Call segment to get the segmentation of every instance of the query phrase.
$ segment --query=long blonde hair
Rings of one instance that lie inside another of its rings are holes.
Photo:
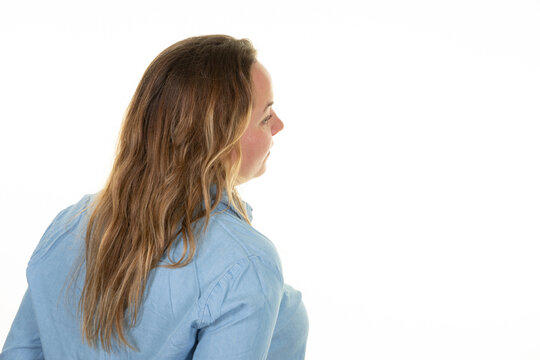
[[[181,241],[182,257],[175,262],[170,259],[169,267],[183,267],[192,261],[196,248],[195,222],[204,219],[205,228],[217,203],[210,193],[211,186],[216,189],[215,199],[221,198],[223,189],[227,192],[231,205],[241,212],[248,223],[246,211],[235,189],[241,160],[239,140],[247,127],[251,113],[252,95],[250,70],[255,60],[256,53],[250,42],[222,35],[189,38],[172,45],[156,57],[146,70],[128,107],[120,134],[115,162],[105,187],[95,198],[86,233],[85,262],[86,274],[78,309],[82,316],[82,335],[89,345],[97,347],[98,341],[106,351],[111,351],[114,340],[134,349],[126,338],[126,330],[135,325],[149,274],[165,253],[169,254],[176,241]]]

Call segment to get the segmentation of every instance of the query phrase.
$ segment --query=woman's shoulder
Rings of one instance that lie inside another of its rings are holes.
[[[265,276],[270,274],[282,278],[281,262],[277,251],[271,241],[238,216],[231,208],[224,211],[217,211],[212,216],[205,231],[201,232],[197,240],[195,255],[191,265],[195,270],[202,296],[213,289],[216,284],[232,279],[245,271],[251,271]]]
[[[86,218],[85,215],[88,209],[91,205],[91,202],[95,195],[91,194],[86,194],[79,201],[67,207],[58,213],[45,231],[30,259],[29,266],[39,261],[46,256],[51,249],[55,247],[56,242],[66,234],[72,232],[73,230],[81,225],[81,221],[84,222]]]
[[[260,258],[264,262],[276,265],[281,269],[280,260],[277,250],[271,240],[258,231],[243,219],[239,217],[237,213],[231,209],[226,209],[215,214],[211,217],[206,231],[201,234],[197,246],[198,258],[211,258],[212,262],[222,260],[228,263],[235,263],[243,259],[254,257]]]

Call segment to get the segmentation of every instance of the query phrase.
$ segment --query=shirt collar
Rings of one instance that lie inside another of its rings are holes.
[[[227,192],[223,189],[221,198],[217,207],[218,211],[226,210],[232,213],[238,217],[243,220],[244,219],[241,213],[235,209],[232,205],[229,204],[229,198]],[[241,201],[246,209],[246,212],[248,216],[249,221],[251,222],[253,217],[252,214],[253,208],[246,202],[242,200]],[[210,189],[210,196],[214,202],[217,194],[217,189],[216,185],[212,185]]]

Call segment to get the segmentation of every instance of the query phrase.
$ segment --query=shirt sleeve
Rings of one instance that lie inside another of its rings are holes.
[[[257,256],[252,256],[237,263],[226,272],[214,287],[209,295],[203,310],[202,322],[203,326],[199,329],[196,348],[193,356],[193,360],[221,359],[226,360],[251,360],[266,359],[277,318],[284,285],[282,275],[278,267]]]
[[[24,360],[44,359],[41,344],[38,327],[35,316],[30,291],[31,290],[27,289],[3,347],[2,353],[0,355],[0,359],[5,360],[13,359]]]

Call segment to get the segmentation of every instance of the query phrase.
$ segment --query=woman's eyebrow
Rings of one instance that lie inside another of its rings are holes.
[[[266,112],[267,109],[275,103],[272,101],[268,103],[263,110],[263,113]]]

